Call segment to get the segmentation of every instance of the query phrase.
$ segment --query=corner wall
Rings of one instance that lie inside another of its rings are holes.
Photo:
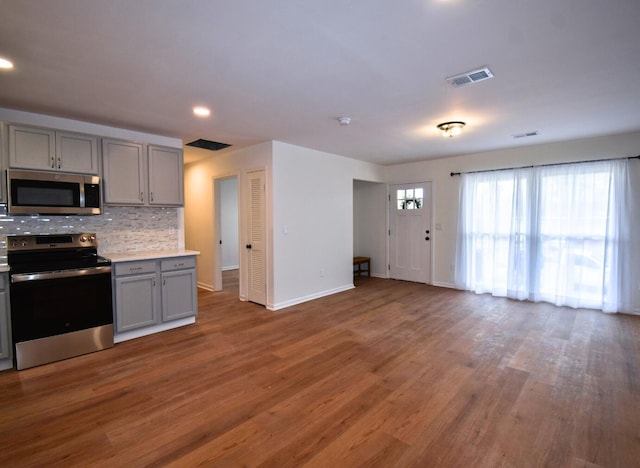
[[[268,308],[277,309],[353,288],[352,260],[353,254],[353,201],[354,179],[381,181],[381,167],[376,165],[280,142],[273,142],[273,231],[274,299]]]

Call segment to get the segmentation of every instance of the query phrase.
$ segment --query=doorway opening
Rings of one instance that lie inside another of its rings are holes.
[[[384,211],[387,201],[387,184],[358,180],[353,180],[353,246],[354,268],[354,280],[357,284],[361,279],[365,281],[370,276],[387,278],[387,219]],[[368,266],[368,275],[357,275],[356,257],[370,258]]]
[[[216,286],[215,290],[235,293],[239,295],[240,259],[239,246],[239,209],[238,176],[231,176],[214,180],[216,233],[215,240],[217,244],[216,253]]]

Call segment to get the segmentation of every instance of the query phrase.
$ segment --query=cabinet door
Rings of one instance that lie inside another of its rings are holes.
[[[8,138],[9,130],[9,125],[4,123],[5,122],[0,122],[0,194],[0,203],[7,203],[6,183],[5,170],[9,166],[8,146],[9,136]]]
[[[162,317],[163,321],[168,321],[191,316],[197,315],[197,301],[196,274],[195,270],[183,270],[179,271],[167,272],[162,274]]]
[[[98,174],[98,149],[97,151],[98,140],[96,136],[78,134],[72,133],[56,132],[56,147],[57,153],[56,164],[56,168],[62,171],[69,172],[92,174]]]
[[[103,139],[103,173],[104,203],[135,205],[142,205],[146,202],[144,182],[144,160],[143,145],[141,144],[117,140]]]
[[[7,293],[4,291],[0,291],[0,359],[6,359],[11,357],[10,346],[9,321],[9,310]]]
[[[153,205],[184,205],[183,177],[183,155],[180,149],[155,146],[149,144],[148,149],[149,179],[149,203]]]
[[[21,168],[45,170],[54,170],[56,161],[55,148],[55,132],[43,128],[9,125],[9,161],[10,167]]]
[[[0,276],[0,360],[11,358],[12,354],[12,349],[10,329],[10,311],[8,291],[9,283],[9,278],[7,273],[2,273]]]
[[[152,325],[158,324],[160,317],[158,305],[156,274],[146,274],[120,278],[116,278],[115,283],[116,309],[115,313],[116,317],[116,332],[123,332]]]

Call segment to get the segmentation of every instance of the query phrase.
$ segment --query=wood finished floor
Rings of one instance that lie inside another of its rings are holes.
[[[239,292],[239,269],[228,270],[222,271],[222,291],[234,292],[237,296]]]
[[[531,467],[631,467],[640,465],[640,318],[512,301],[422,285],[364,277],[358,280],[356,289],[273,313],[255,304],[238,302],[236,294],[199,291],[200,311],[197,324],[116,345],[113,349],[27,370],[0,372],[0,467],[50,466],[177,466],[349,467],[353,466],[414,467]]]

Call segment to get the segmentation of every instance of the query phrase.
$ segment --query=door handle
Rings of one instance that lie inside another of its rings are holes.
[[[252,245],[251,244],[247,244],[246,247],[247,249],[251,249],[252,247]]]

